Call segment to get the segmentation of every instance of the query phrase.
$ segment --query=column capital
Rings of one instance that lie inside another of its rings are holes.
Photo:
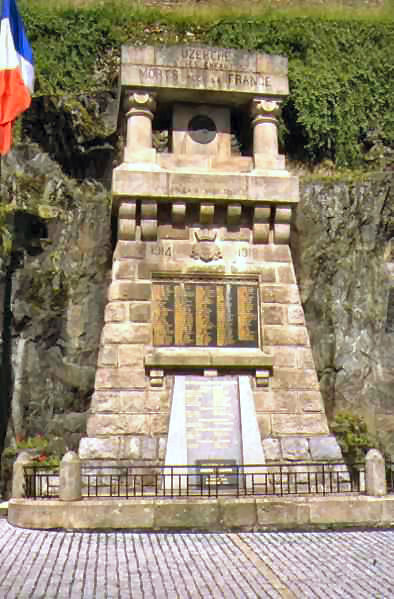
[[[254,98],[251,102],[250,111],[251,115],[255,121],[260,120],[276,121],[280,111],[281,100],[266,98]]]
[[[156,107],[156,92],[144,92],[137,90],[131,90],[126,93],[124,101],[124,107],[126,111],[126,117],[141,115],[148,116],[149,118],[153,118],[153,113]]]

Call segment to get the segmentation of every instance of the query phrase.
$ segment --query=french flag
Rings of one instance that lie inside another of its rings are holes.
[[[7,153],[11,146],[12,121],[30,106],[34,83],[34,62],[31,48],[26,35],[22,19],[18,11],[15,0],[2,0],[0,27],[0,155]]]

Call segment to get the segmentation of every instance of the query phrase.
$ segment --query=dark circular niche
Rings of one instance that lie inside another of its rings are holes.
[[[188,126],[188,130],[191,137],[196,143],[207,144],[211,142],[215,139],[217,131],[216,126],[213,120],[209,117],[205,115],[195,115],[190,121]]]

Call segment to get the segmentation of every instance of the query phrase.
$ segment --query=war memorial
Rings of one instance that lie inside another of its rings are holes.
[[[375,451],[367,477],[368,496],[257,498],[254,490],[267,483],[270,473],[296,462],[304,477],[300,484],[310,485],[316,464],[347,484],[349,475],[336,440],[329,430],[305,322],[290,247],[292,217],[298,201],[298,178],[289,174],[278,148],[277,119],[282,99],[288,94],[287,58],[230,49],[182,46],[158,47],[123,47],[121,63],[120,119],[124,142],[123,162],[113,170],[112,189],[116,240],[95,381],[86,434],[79,445],[79,456],[67,454],[60,475],[60,500],[36,501],[19,498],[18,471],[14,477],[14,499],[10,503],[10,521],[21,526],[80,528],[207,528],[285,526],[376,521],[388,523],[394,520],[394,508],[380,478],[384,464]],[[139,474],[139,489],[151,471],[155,493],[122,501],[119,494],[113,511],[108,498],[81,500],[80,465],[87,471],[124,468]],[[171,484],[171,497],[163,499],[158,486]],[[220,491],[237,486],[237,497],[222,497]],[[201,489],[199,495],[193,498],[193,487]]]
[[[284,157],[279,154],[276,121],[281,99],[288,93],[287,62],[284,58],[216,48],[125,48],[122,55],[122,105],[126,126],[124,161],[113,173],[113,203],[119,226],[95,386],[87,433],[80,446],[80,459],[163,460],[170,464],[192,464],[199,460],[233,460],[238,464],[291,457],[316,459],[341,458],[334,438],[329,435],[289,248],[292,211],[298,200],[298,180],[286,171]],[[158,153],[152,143],[152,124],[169,132],[167,151]],[[243,156],[240,147],[251,150]]]

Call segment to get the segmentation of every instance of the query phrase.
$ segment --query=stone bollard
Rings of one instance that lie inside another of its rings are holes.
[[[31,455],[26,452],[21,452],[14,463],[13,468],[12,491],[11,497],[16,499],[24,497],[25,485],[25,477],[24,468],[31,463]]]
[[[61,501],[75,501],[81,499],[81,471],[80,460],[76,452],[68,451],[63,457],[60,465],[59,488],[59,496]]]
[[[366,466],[366,494],[374,496],[383,496],[387,494],[387,488],[385,468],[385,461],[381,453],[375,449],[370,449],[367,454],[365,462]]]

